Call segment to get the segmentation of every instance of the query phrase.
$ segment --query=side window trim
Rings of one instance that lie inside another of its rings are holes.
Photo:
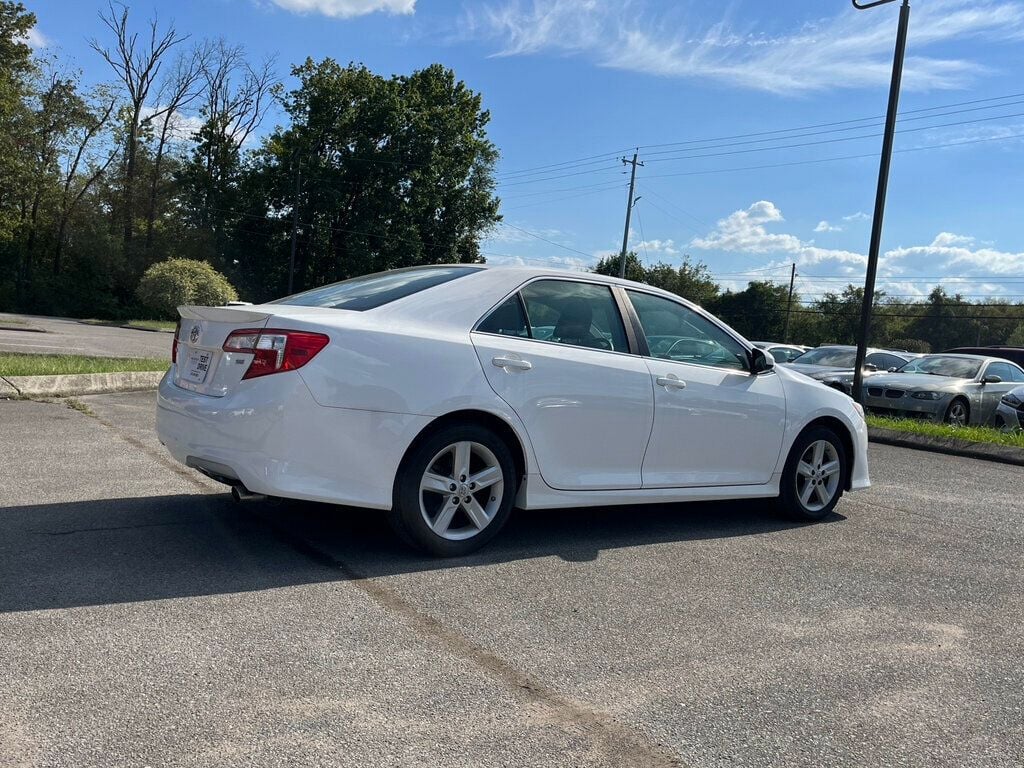
[[[522,288],[516,290],[515,294],[525,322],[527,335],[526,338],[534,340],[532,323],[530,321],[528,309],[522,294]]]
[[[611,289],[625,329],[628,343],[631,354],[645,357],[650,355],[645,335],[640,324],[639,319],[625,289],[617,285],[612,285]]]

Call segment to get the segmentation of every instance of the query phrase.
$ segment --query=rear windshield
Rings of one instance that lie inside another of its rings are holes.
[[[313,289],[267,303],[342,309],[360,311],[372,309],[477,271],[478,267],[459,265],[438,267],[414,267],[367,275]]]

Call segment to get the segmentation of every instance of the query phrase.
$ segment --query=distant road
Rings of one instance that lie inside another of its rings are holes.
[[[15,352],[135,357],[170,358],[171,335],[167,333],[103,326],[86,325],[75,320],[57,318],[0,313],[0,326],[6,320],[16,320],[28,327],[42,329],[47,333],[0,329],[0,352]]]

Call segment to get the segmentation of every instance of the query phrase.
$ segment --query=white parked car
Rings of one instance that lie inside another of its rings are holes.
[[[529,268],[447,265],[390,271],[329,285],[262,305],[237,308],[182,307],[173,365],[159,387],[157,430],[175,459],[248,493],[384,509],[401,536],[437,556],[470,552],[497,534],[513,509],[774,497],[798,520],[817,520],[830,514],[844,491],[869,486],[866,427],[858,404],[836,391],[786,369],[706,312],[672,294],[616,278]]]

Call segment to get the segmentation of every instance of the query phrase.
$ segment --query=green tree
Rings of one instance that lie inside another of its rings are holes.
[[[625,278],[637,282],[647,282],[647,270],[636,252],[630,250],[626,255],[626,263]],[[593,270],[596,274],[618,277],[620,273],[620,266],[622,262],[621,253],[601,258]]]
[[[719,293],[719,287],[711,275],[706,265],[701,262],[691,262],[689,256],[684,256],[681,265],[677,267],[664,262],[660,262],[650,267],[644,266],[636,253],[630,250],[626,257],[626,278],[637,282],[641,282],[674,293],[700,305],[712,303]],[[620,254],[603,257],[592,270],[598,274],[618,276],[621,262]]]
[[[35,17],[22,3],[0,0],[0,247],[11,242],[22,216],[20,202],[23,189],[30,175],[30,156],[23,149],[32,136],[32,113],[28,102],[37,70],[30,47],[26,42],[29,33],[35,25]]]
[[[1012,346],[1024,347],[1024,322],[1021,322],[1009,336],[1006,341],[1006,344]]]
[[[719,296],[709,308],[748,339],[773,341],[783,339],[789,295],[788,285],[782,285],[767,281],[754,281],[749,283],[747,288],[738,292],[727,291]],[[799,307],[799,297],[794,294],[793,301],[794,310]]]
[[[262,218],[271,222],[257,227],[269,247],[235,253],[241,280],[255,274],[262,282],[271,276],[276,282],[253,286],[259,299],[283,292],[288,282],[279,265],[288,258],[281,235],[290,231],[292,207],[297,205],[300,226],[296,262],[296,289],[383,269],[420,264],[483,261],[479,248],[481,236],[500,219],[492,174],[498,152],[485,134],[490,115],[482,106],[482,99],[444,67],[436,64],[406,76],[382,77],[357,64],[344,67],[329,58],[319,62],[308,60],[291,71],[300,82],[296,89],[279,95],[292,124],[271,134],[243,173],[262,178],[242,180],[241,186],[262,194],[241,211],[238,229],[249,229]]]

